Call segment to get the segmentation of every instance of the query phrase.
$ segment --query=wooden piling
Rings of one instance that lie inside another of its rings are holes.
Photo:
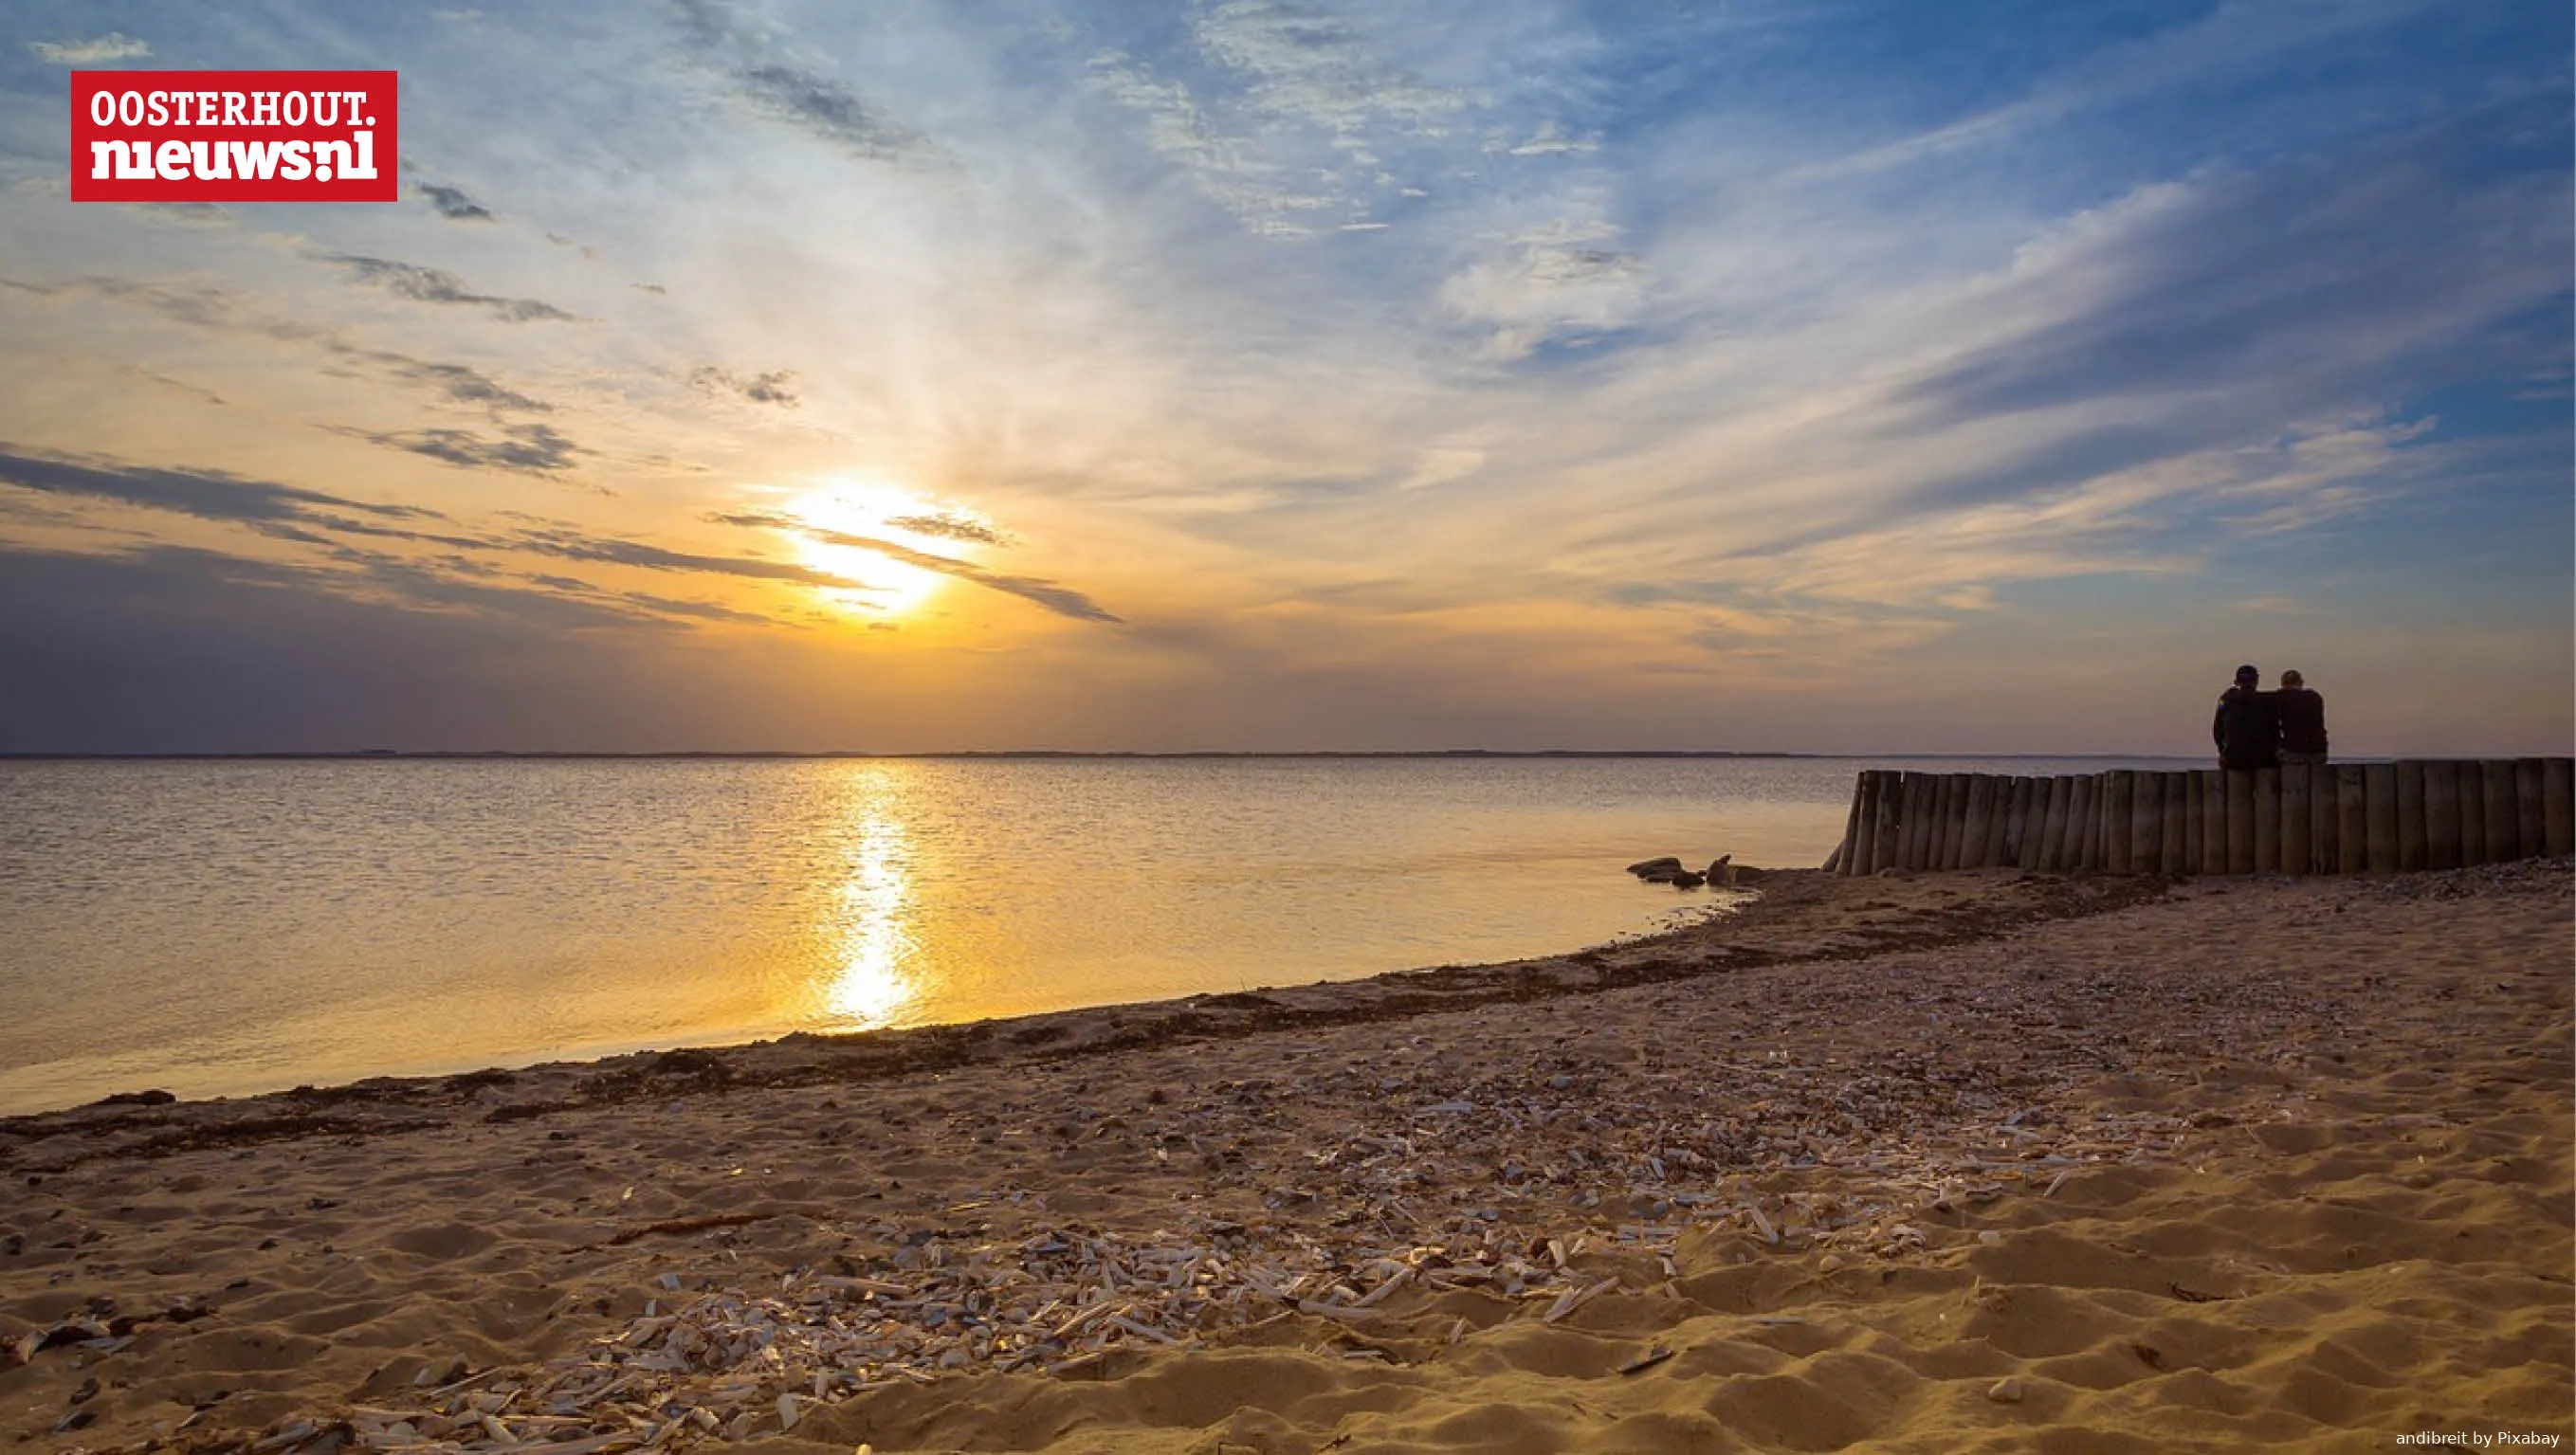
[[[1935,867],[1937,860],[1937,841],[1934,831],[1940,787],[1940,780],[1932,773],[1918,774],[1915,792],[1909,796],[1908,804],[1906,869],[1921,872]]]
[[[1868,861],[1873,874],[1897,867],[1901,863],[1902,841],[1902,807],[1903,773],[1888,769],[1881,774],[1873,849]]]
[[[2055,775],[2046,780],[2046,803],[2041,812],[2041,870],[2058,873],[2065,868],[2065,846],[2068,818],[2072,796],[2072,781],[2067,775]],[[2534,774],[2534,802],[2536,808],[2538,776]]]
[[[2338,765],[2334,769],[2337,833],[2336,871],[2343,874],[2361,874],[2369,868],[2370,832],[2364,769],[2359,765]]]
[[[2280,869],[2281,770],[2277,766],[2256,770],[2253,779],[2254,845],[2255,873],[2277,873]]]
[[[2544,848],[2547,855],[2554,857],[2576,852],[2576,762],[2564,757],[2551,757],[2543,762],[2543,790]]]
[[[2512,759],[2494,759],[2481,762],[2481,771],[2486,833],[2486,858],[2491,862],[2506,862],[2522,856],[2516,788],[2518,767]]]
[[[2185,782],[2185,873],[2209,873],[2205,863],[2207,810],[2205,792],[2205,775],[2199,771],[2190,771],[2183,775]]]
[[[2129,844],[2130,871],[2135,874],[2152,875],[2161,871],[2164,818],[2162,799],[2163,775],[2140,770],[2132,775]]]
[[[1877,846],[1871,860],[1874,873],[1902,867],[1904,851],[1904,796],[1909,775],[1899,770],[1890,770],[1882,784],[1877,834]]]
[[[2110,812],[2110,770],[2105,770],[2094,785],[2094,873],[2110,873],[2110,828],[2118,819],[2112,819]]]
[[[2449,760],[2423,760],[2417,767],[2423,778],[2424,798],[2425,868],[2435,870],[2456,869],[2461,865],[2461,831],[2460,786],[2456,763]]]
[[[1936,777],[1926,869],[1937,872],[1955,867],[1951,829],[1952,810],[1960,795],[1961,785],[1957,775],[1943,774]]]
[[[2336,770],[2329,765],[2319,764],[2312,767],[2310,773],[2311,806],[2309,851],[2311,872],[2318,874],[2338,873],[2339,812]]]
[[[2279,868],[2282,873],[2298,875],[2310,873],[2309,842],[2312,809],[2311,798],[2311,767],[2286,764],[2280,769],[2281,785]]]
[[[2538,758],[2517,758],[2515,763],[2517,842],[2524,857],[2546,853],[2545,810],[2545,760]]]
[[[2110,803],[2111,775],[2107,770],[2092,776],[2093,786],[2087,816],[2087,828],[2084,867],[2096,873],[2107,872],[2109,863],[2108,850],[2108,826],[2111,822]]]
[[[1929,871],[1937,868],[1940,834],[1939,809],[1942,783],[1937,774],[1923,774],[1921,801],[1916,805],[1917,823],[1909,832],[1916,840],[1915,850],[1909,855],[1908,868],[1919,871]]]
[[[2203,847],[2200,868],[2203,875],[2223,875],[2229,872],[2228,855],[2228,799],[2226,774],[2216,768],[2195,771],[2195,778],[2201,783],[2204,814],[2203,823]]]
[[[2401,857],[2399,847],[2400,823],[2398,778],[2395,763],[2373,763],[2365,766],[2366,826],[2366,868],[2372,874],[2395,872],[2399,868]]]
[[[2428,845],[2425,818],[2424,774],[2422,760],[2400,760],[2395,766],[2396,776],[2398,824],[2398,869],[2404,873],[2425,869],[2428,859]]]
[[[2010,849],[2011,809],[2016,778],[2008,775],[1995,775],[1992,780],[1991,810],[1987,826],[1985,847],[1979,861],[1985,867],[2010,867],[2014,863]]]
[[[2110,770],[2107,779],[2103,802],[2104,824],[2101,868],[2107,873],[2126,874],[2130,872],[2132,852],[2131,829],[2135,773],[2125,770]]]
[[[2009,780],[2009,791],[2004,818],[2004,841],[2002,862],[2017,867],[2028,868],[2023,856],[2031,840],[2028,830],[2033,779],[2026,776],[2017,776]]]
[[[2168,773],[2152,775],[2159,784],[2162,810],[2160,872],[2172,878],[2192,873],[2194,866],[2189,843],[2190,816],[2188,794],[2192,779],[2187,773]]]
[[[2253,772],[2245,770],[2225,771],[2226,791],[2226,833],[2227,855],[2226,872],[2230,874],[2250,874],[2255,872],[2255,782]]]
[[[1852,841],[1860,837],[1860,792],[1870,779],[1869,770],[1861,770],[1852,780],[1852,806],[1842,814],[1842,840],[1824,862],[1823,867],[1846,876],[1861,867],[1852,858]]]
[[[1929,844],[1928,825],[1930,805],[1935,788],[1932,775],[1910,771],[1906,776],[1901,813],[1901,844],[1899,866],[1910,872],[1918,872],[1925,867],[1925,854]]]
[[[1966,868],[1968,801],[1977,775],[1951,775],[1952,790],[1945,821],[1944,869]]]
[[[2484,776],[2482,764],[2472,759],[2455,763],[2459,811],[2459,861],[2464,868],[2489,862],[2485,809]]]
[[[2067,829],[2063,867],[2069,872],[2080,872],[2094,867],[2093,848],[2093,831],[2098,822],[2095,803],[2099,786],[2095,775],[2074,775],[2071,782]]]
[[[1958,868],[1984,867],[1986,844],[1993,821],[1995,780],[1993,775],[1975,774],[1968,780],[1964,812],[1964,835]]]
[[[1847,877],[1865,877],[1869,871],[1866,862],[1873,833],[1877,775],[1876,770],[1862,770],[1858,775],[1854,788],[1852,809],[1840,857],[1840,873]]]

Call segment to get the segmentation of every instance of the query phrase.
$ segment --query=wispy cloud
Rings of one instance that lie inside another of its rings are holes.
[[[443,217],[451,221],[470,222],[491,222],[496,220],[494,214],[484,206],[474,201],[462,190],[453,186],[431,183],[417,183],[413,189]]]
[[[966,543],[993,546],[1011,545],[1011,537],[991,525],[953,514],[895,516],[887,519],[886,526],[914,534],[948,539]]]
[[[419,302],[480,307],[505,322],[577,321],[577,315],[540,300],[504,297],[472,291],[455,275],[439,269],[364,255],[330,254],[322,260],[345,269],[362,282],[382,288],[396,296]]]
[[[111,32],[94,38],[61,43],[31,42],[27,48],[40,59],[52,64],[74,67],[100,66],[147,56],[152,52],[146,42],[119,32]]]
[[[636,541],[597,537],[575,531],[543,528],[526,530],[510,538],[511,548],[574,560],[636,567],[649,570],[700,573],[872,593],[882,589],[866,582],[793,563],[680,551]]]
[[[351,511],[386,520],[442,520],[438,511],[415,505],[363,501],[305,488],[241,477],[219,470],[121,466],[98,460],[26,451],[0,442],[0,484],[48,494],[85,497],[189,515],[212,521],[252,524],[325,521],[325,511]]]
[[[690,376],[691,385],[705,393],[792,408],[798,405],[799,398],[794,388],[796,377],[795,371],[781,370],[744,376],[711,366],[695,369]]]
[[[1121,619],[1082,592],[1045,579],[994,572],[977,564],[922,551],[877,537],[817,529],[804,532],[819,542],[869,551],[898,562],[953,577],[1035,603],[1053,613],[1073,619],[1108,624],[1121,623]]]
[[[395,432],[345,431],[376,444],[432,458],[461,468],[498,470],[544,477],[569,468],[591,452],[542,422],[503,426],[493,434],[454,428],[436,428]]]
[[[935,167],[945,164],[946,152],[926,135],[894,116],[882,103],[863,96],[838,79],[782,55],[742,23],[721,0],[679,0],[691,57],[724,79],[732,96],[749,112],[829,144],[860,160],[916,167]]]

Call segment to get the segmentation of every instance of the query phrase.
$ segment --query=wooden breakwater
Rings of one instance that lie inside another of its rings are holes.
[[[2091,774],[2042,776],[1866,770],[1858,775],[1844,837],[1827,868],[1846,875],[1993,867],[2128,874],[2351,874],[2451,868],[2576,852],[2576,758],[2420,759],[2237,771],[2108,770]]]

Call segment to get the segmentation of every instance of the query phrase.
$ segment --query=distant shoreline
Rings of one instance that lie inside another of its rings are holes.
[[[1483,759],[1664,760],[1935,761],[2199,761],[2204,755],[2103,752],[2061,753],[1824,753],[1752,750],[1498,750],[1484,749],[1257,751],[1200,750],[1157,752],[1028,749],[903,752],[746,750],[689,750],[626,752],[583,750],[420,750],[364,749],[331,751],[107,753],[59,752],[0,752],[0,762],[65,761],[490,761],[625,760],[798,761],[851,760],[904,761],[939,760],[1479,760]]]

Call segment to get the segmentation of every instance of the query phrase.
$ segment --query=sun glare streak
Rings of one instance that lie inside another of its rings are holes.
[[[859,820],[833,923],[838,969],[823,995],[826,1012],[848,1029],[861,1030],[886,1026],[920,994],[909,968],[919,948],[905,927],[911,899],[908,840],[900,820],[871,808]]]
[[[989,524],[970,511],[924,497],[882,480],[858,478],[831,482],[787,504],[788,515],[807,530],[879,539],[905,548],[967,561],[981,548],[973,534],[990,530]],[[827,590],[824,595],[846,606],[877,613],[901,614],[925,604],[949,579],[942,573],[854,545],[802,536],[797,545],[803,565],[870,584],[867,591]],[[955,533],[919,528],[925,523],[954,523],[962,529]]]

